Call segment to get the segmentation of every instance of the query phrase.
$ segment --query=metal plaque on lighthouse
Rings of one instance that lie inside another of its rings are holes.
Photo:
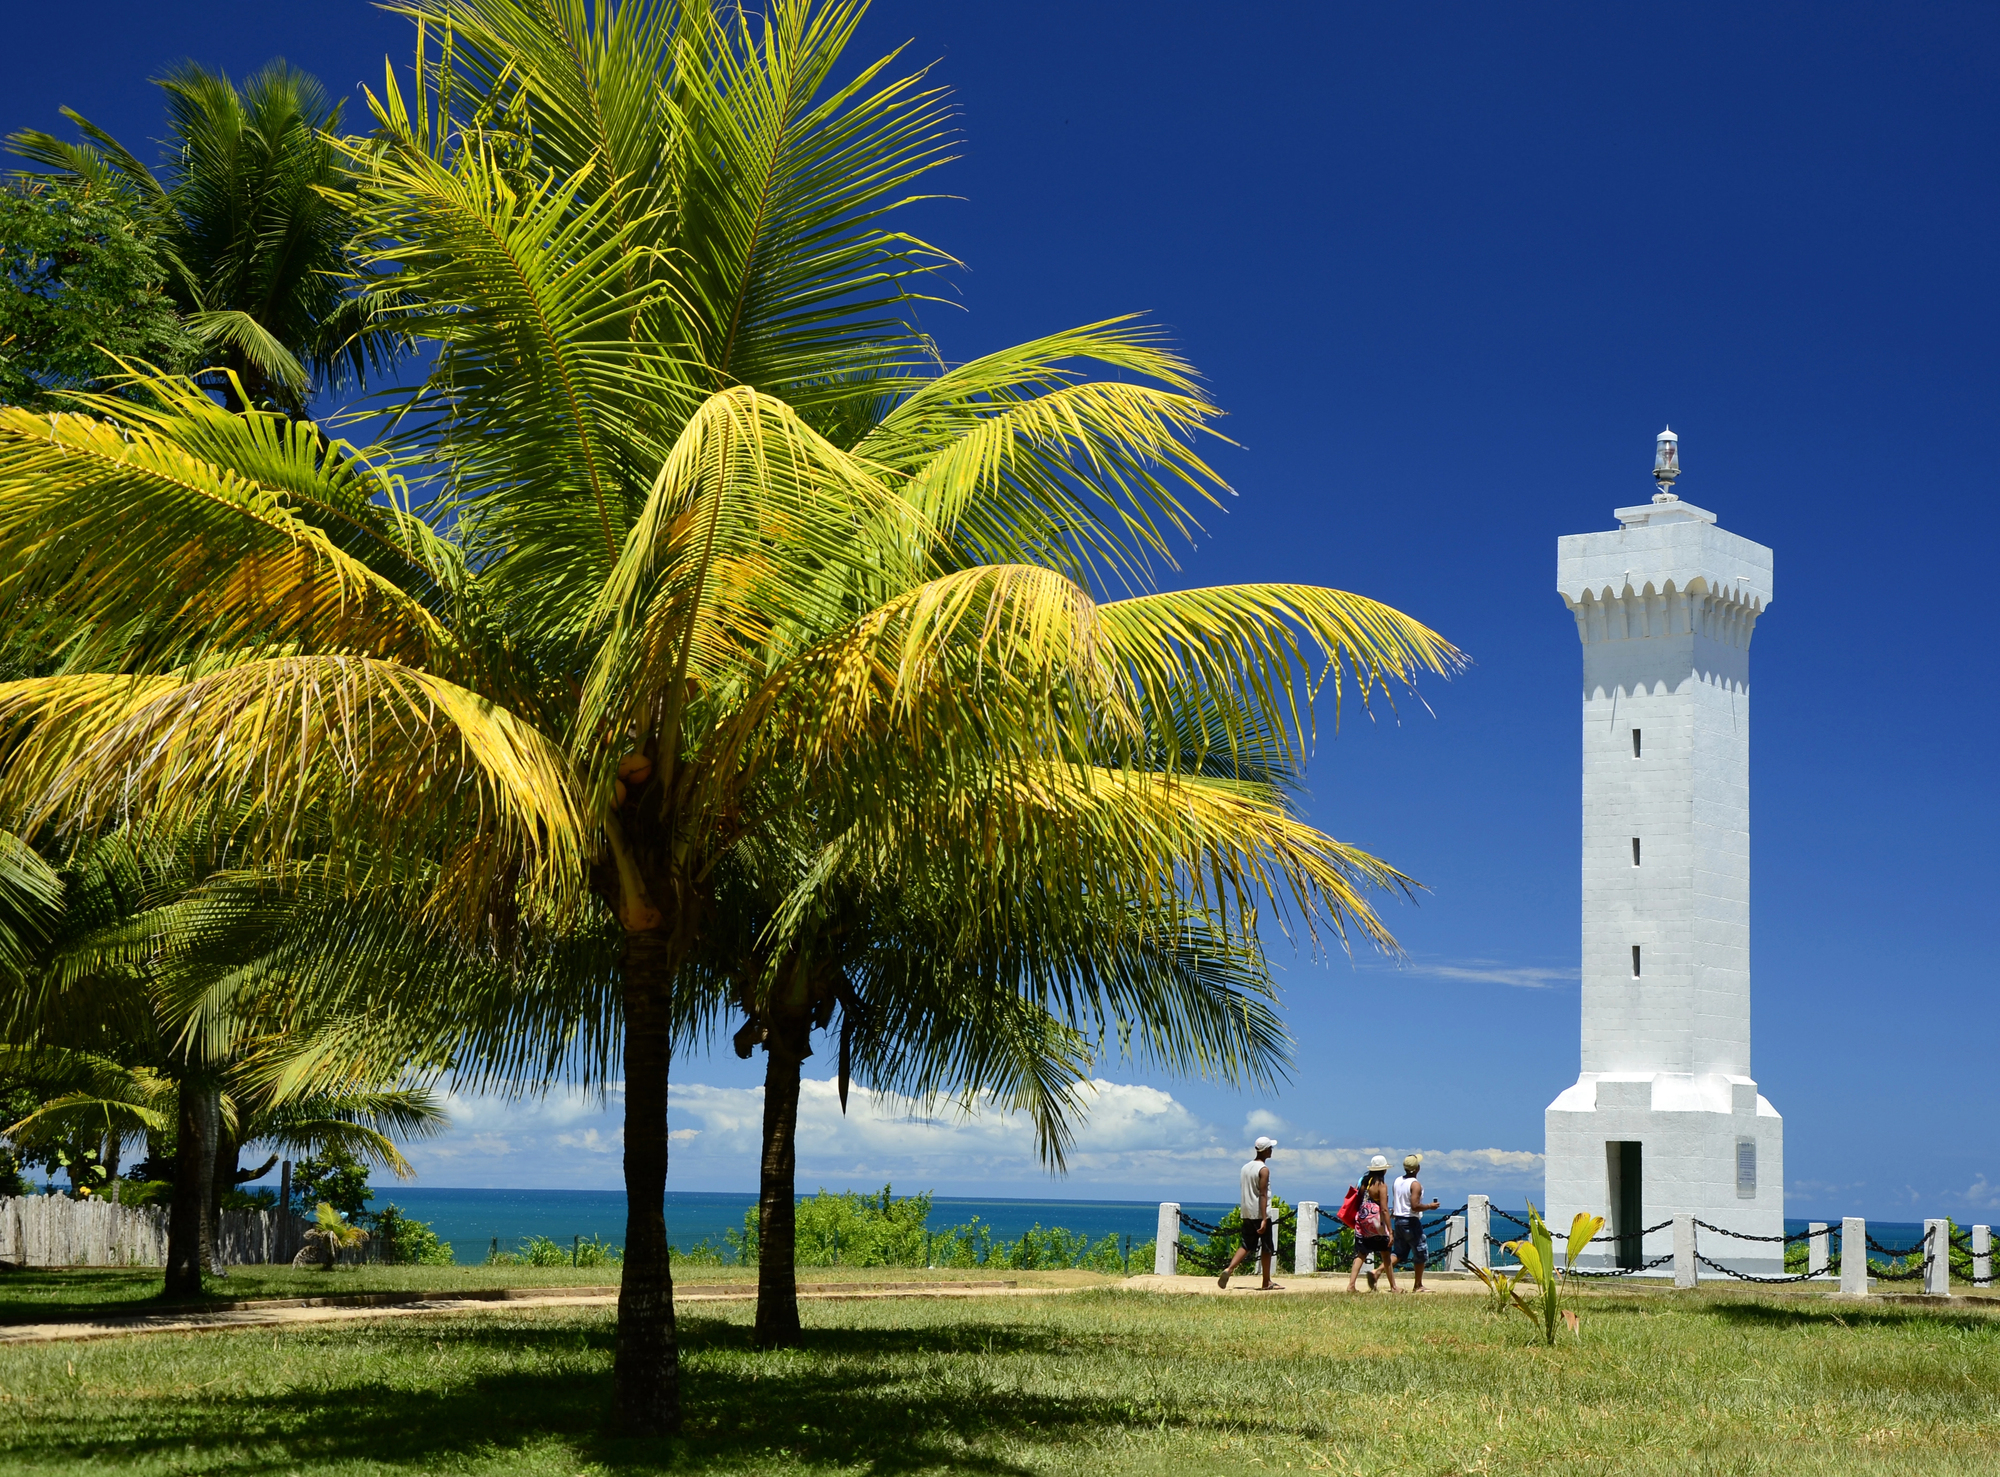
[[[1782,1118],[1756,1088],[1750,1056],[1749,648],[1755,624],[1772,599],[1772,550],[1718,527],[1716,515],[1682,501],[1670,490],[1680,471],[1678,440],[1669,429],[1658,439],[1654,474],[1661,490],[1650,502],[1616,510],[1617,529],[1562,537],[1558,545],[1558,590],[1574,617],[1583,648],[1581,1074],[1546,1111],[1546,1194],[1550,1222],[1561,1228],[1580,1210],[1606,1215],[1608,1235],[1579,1264],[1636,1267],[1671,1253],[1671,1217],[1683,1213],[1748,1236],[1783,1234]],[[1752,1274],[1782,1271],[1782,1246],[1704,1236],[1700,1251],[1712,1261]]]

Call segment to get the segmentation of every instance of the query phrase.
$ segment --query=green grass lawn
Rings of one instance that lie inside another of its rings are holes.
[[[807,1303],[808,1347],[770,1356],[749,1347],[749,1305],[721,1304],[682,1316],[688,1434],[678,1442],[627,1442],[605,1436],[612,1329],[606,1312],[510,1306],[498,1314],[0,1348],[0,1470],[188,1473],[581,1473],[677,1470],[1039,1473],[1280,1470],[1355,1472],[1987,1473],[2000,1471],[2000,1312],[1717,1292],[1591,1295],[1581,1345],[1539,1348],[1525,1319],[1497,1319],[1469,1297],[1191,1298],[1091,1289],[1062,1296],[949,1302]]]

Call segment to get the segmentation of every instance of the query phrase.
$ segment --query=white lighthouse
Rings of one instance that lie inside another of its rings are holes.
[[[1639,1230],[1685,1213],[1748,1236],[1783,1234],[1782,1118],[1757,1091],[1750,1056],[1749,648],[1755,623],[1772,599],[1772,550],[1719,528],[1714,514],[1681,501],[1669,489],[1679,470],[1677,440],[1669,430],[1659,438],[1655,472],[1662,490],[1648,503],[1616,510],[1617,530],[1562,537],[1558,547],[1558,589],[1575,618],[1583,649],[1582,1019],[1580,1076],[1546,1111],[1546,1192],[1550,1222],[1560,1230],[1580,1210],[1606,1215],[1611,1234]],[[1702,1255],[1747,1273],[1782,1271],[1782,1248],[1702,1236]],[[1671,1252],[1671,1230],[1664,1230],[1582,1262],[1635,1265]]]

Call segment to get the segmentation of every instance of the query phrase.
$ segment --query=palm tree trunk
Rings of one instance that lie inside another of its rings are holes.
[[[759,1348],[793,1347],[801,1341],[796,1272],[796,1134],[802,1063],[790,1052],[783,1049],[775,1035],[767,1043],[767,1053],[759,1214],[759,1284],[754,1336]]]
[[[211,1187],[211,1209],[219,1214],[223,1199],[235,1188],[239,1157],[239,1146],[223,1127],[218,1127]]]
[[[199,1297],[202,1291],[202,1274],[210,1263],[212,1251],[211,1196],[220,1115],[219,1092],[190,1073],[179,1085],[175,1179],[168,1226],[168,1251],[162,1295],[171,1298]]]
[[[664,1197],[668,1160],[668,1086],[671,1052],[670,992],[673,980],[672,948],[661,929],[627,933],[623,965],[625,1117],[624,1160],[628,1213],[614,1368],[616,1413],[620,1424],[632,1434],[654,1435],[676,1433],[681,1424],[669,1247],[664,1218]]]
[[[219,1112],[213,1168],[207,1208],[210,1228],[211,1251],[219,1258],[221,1251],[221,1229],[222,1201],[235,1189],[240,1147],[223,1124]],[[209,1263],[214,1276],[227,1277],[227,1271],[218,1259]]]

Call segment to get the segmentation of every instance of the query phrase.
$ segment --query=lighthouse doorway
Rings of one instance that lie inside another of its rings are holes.
[[[1637,1141],[1611,1141],[1606,1143],[1609,1198],[1610,1233],[1619,1239],[1614,1242],[1616,1265],[1621,1268],[1637,1268],[1643,1264],[1643,1241],[1636,1233],[1644,1227],[1642,1143]]]

